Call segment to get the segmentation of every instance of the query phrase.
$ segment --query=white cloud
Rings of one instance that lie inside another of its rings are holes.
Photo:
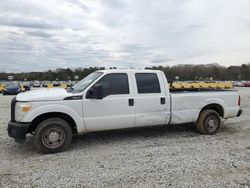
[[[250,2],[246,0],[219,0],[215,1],[207,0],[176,0],[152,1],[140,0],[136,1],[128,0],[64,0],[56,1],[28,0],[11,0],[9,1],[0,1],[0,71],[37,71],[66,67],[112,66],[123,67],[142,67],[156,65],[171,65],[187,63],[209,63],[218,62],[226,65],[246,63],[250,62],[250,16],[249,12]]]

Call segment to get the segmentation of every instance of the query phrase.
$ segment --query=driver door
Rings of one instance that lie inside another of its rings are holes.
[[[89,131],[93,131],[106,130],[127,128],[134,127],[135,121],[135,108],[133,98],[133,94],[130,77],[125,73],[110,73],[105,75],[98,81],[94,84],[98,84],[102,85],[103,91],[103,99],[88,99],[84,95],[83,104],[83,111],[84,121],[88,132]]]

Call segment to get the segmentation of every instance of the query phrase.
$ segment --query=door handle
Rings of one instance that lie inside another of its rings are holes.
[[[165,104],[166,103],[165,98],[166,97],[161,97],[160,99],[160,103],[163,104]]]
[[[130,99],[128,100],[129,106],[134,106],[134,99]]]

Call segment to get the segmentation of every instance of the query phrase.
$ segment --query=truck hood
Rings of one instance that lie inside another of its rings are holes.
[[[68,93],[65,89],[61,88],[49,88],[47,89],[41,89],[30,91],[24,92],[26,93],[21,93],[16,96],[16,100],[19,101],[47,101],[62,100],[66,97],[74,95],[72,93]]]

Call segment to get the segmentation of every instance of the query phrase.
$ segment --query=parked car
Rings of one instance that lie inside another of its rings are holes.
[[[69,147],[73,134],[80,134],[90,132],[117,129],[185,123],[195,123],[198,131],[203,134],[215,134],[221,125],[221,118],[233,118],[241,115],[242,111],[240,107],[240,98],[238,90],[194,89],[170,89],[165,75],[162,71],[152,70],[100,70],[89,75],[75,85],[70,92],[60,88],[56,88],[48,90],[34,91],[17,95],[12,101],[11,106],[11,120],[8,125],[8,134],[18,142],[24,142],[28,133],[33,134],[33,139],[35,147],[42,153],[53,153],[62,151]]]
[[[23,87],[25,91],[29,91],[31,89],[31,85],[30,82],[22,82],[21,84]]]
[[[3,94],[4,95],[16,95],[21,92],[21,89],[19,84],[15,82],[11,82],[7,83],[4,87],[2,92]]]
[[[4,88],[4,84],[2,83],[0,83],[0,92],[1,94]]]
[[[250,87],[250,82],[245,82],[244,85],[244,87]]]
[[[44,87],[48,87],[48,84],[51,82],[47,81],[44,81],[42,85]]]
[[[55,87],[61,86],[59,85],[61,84],[57,81],[52,81],[52,85]]]
[[[34,81],[33,83],[33,87],[40,87],[41,85],[40,81]]]
[[[66,82],[68,88],[69,87],[73,86],[73,85],[71,80],[70,80]]]
[[[240,82],[235,82],[232,84],[236,87],[243,87],[244,85],[244,83]]]

